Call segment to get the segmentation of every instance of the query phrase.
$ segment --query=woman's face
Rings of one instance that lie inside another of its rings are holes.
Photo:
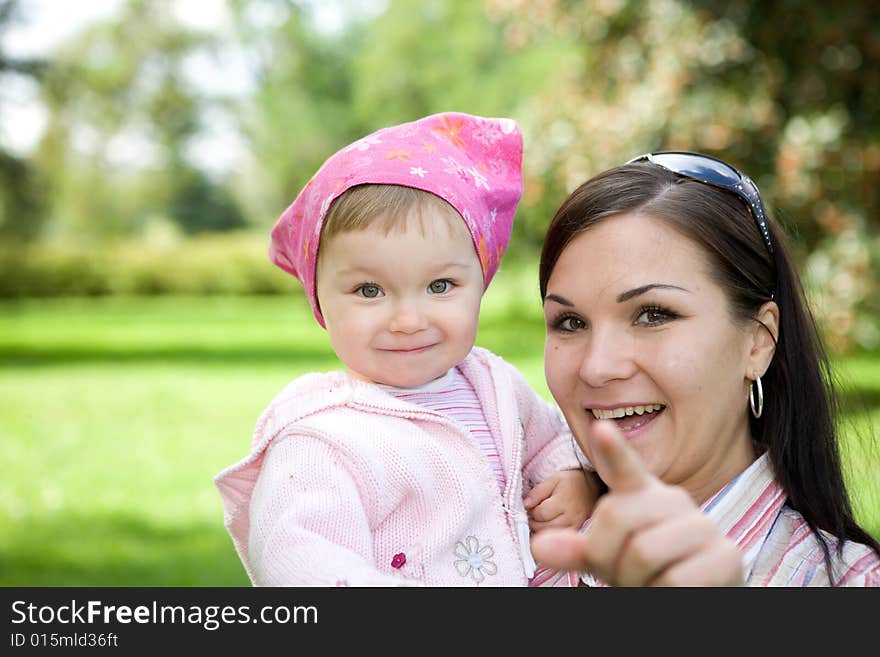
[[[755,460],[748,427],[748,379],[755,331],[751,325],[732,321],[723,289],[709,277],[709,261],[699,246],[659,219],[634,213],[608,217],[573,239],[561,254],[549,278],[544,305],[546,322],[545,373],[550,391],[561,408],[585,455],[593,461],[586,437],[597,418],[612,418],[641,456],[650,471],[667,483],[683,486],[701,503]]]

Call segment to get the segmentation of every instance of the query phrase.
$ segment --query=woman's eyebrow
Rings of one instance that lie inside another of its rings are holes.
[[[667,289],[678,290],[687,293],[692,293],[688,290],[676,285],[656,283],[652,283],[626,291],[617,296],[616,301],[619,303],[627,301],[635,297],[645,293],[653,289]]]
[[[562,305],[572,307],[575,305],[572,302],[564,298],[554,294],[549,294],[544,298],[544,302],[549,301],[553,301]]]

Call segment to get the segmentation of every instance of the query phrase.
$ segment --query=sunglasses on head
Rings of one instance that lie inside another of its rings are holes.
[[[682,151],[659,151],[632,158],[627,164],[646,161],[664,168],[681,176],[734,193],[745,202],[757,225],[772,261],[773,249],[764,205],[757,186],[750,178],[732,166],[716,158],[704,154]]]

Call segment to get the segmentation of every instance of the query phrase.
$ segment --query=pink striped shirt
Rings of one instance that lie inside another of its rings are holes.
[[[749,586],[831,586],[832,582],[825,564],[823,550],[801,514],[786,504],[786,495],[774,477],[769,457],[765,454],[703,505],[704,510],[743,551],[746,581]],[[832,554],[833,583],[838,586],[880,586],[880,557],[867,546],[850,541],[844,542],[841,556],[836,553],[838,540],[826,532],[822,532]]]
[[[774,477],[769,457],[764,454],[705,503],[702,508],[743,552],[744,577],[747,585],[757,587],[811,587],[832,585],[821,547],[801,514],[786,504],[786,495]],[[837,586],[858,587],[880,587],[880,557],[867,546],[849,541],[845,542],[840,556],[836,551],[838,540],[827,532],[823,532],[832,555],[833,580]],[[555,580],[562,575],[538,568],[533,581],[545,586],[559,585]],[[589,574],[582,574],[581,578],[587,586],[607,586],[603,582]]]
[[[379,386],[399,399],[444,415],[460,423],[465,427],[487,461],[498,483],[502,496],[506,485],[506,480],[496,440],[490,430],[476,392],[471,384],[462,374],[458,367],[453,367],[442,377],[418,387],[402,389],[384,385]]]

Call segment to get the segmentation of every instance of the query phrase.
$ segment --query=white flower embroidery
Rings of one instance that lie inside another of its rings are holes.
[[[441,160],[446,166],[443,173],[455,174],[463,181],[467,182],[468,169],[463,166],[456,160],[450,157],[442,157]]]
[[[403,127],[402,126],[395,129],[400,138],[406,139],[415,136],[419,131],[419,127],[415,126]]]
[[[486,146],[490,146],[502,138],[502,129],[496,122],[484,121],[478,121],[477,127],[472,132],[473,138]]]
[[[417,176],[423,179],[428,172],[421,167],[411,167],[409,173],[412,175]]]
[[[478,188],[482,187],[488,191],[490,188],[487,182],[487,178],[474,167],[471,167],[466,171],[473,176],[475,186]]]
[[[487,575],[495,575],[498,567],[489,558],[494,555],[494,550],[488,545],[480,548],[477,538],[473,536],[468,536],[462,541],[457,542],[454,551],[454,555],[459,558],[454,562],[454,566],[459,574],[463,577],[471,576],[476,582],[482,583]]]
[[[383,143],[377,136],[369,135],[355,142],[343,150],[343,152],[348,152],[353,150],[364,151],[368,150],[373,145]]]
[[[504,134],[509,134],[513,132],[516,128],[516,124],[513,119],[504,118],[499,120],[501,129]]]

